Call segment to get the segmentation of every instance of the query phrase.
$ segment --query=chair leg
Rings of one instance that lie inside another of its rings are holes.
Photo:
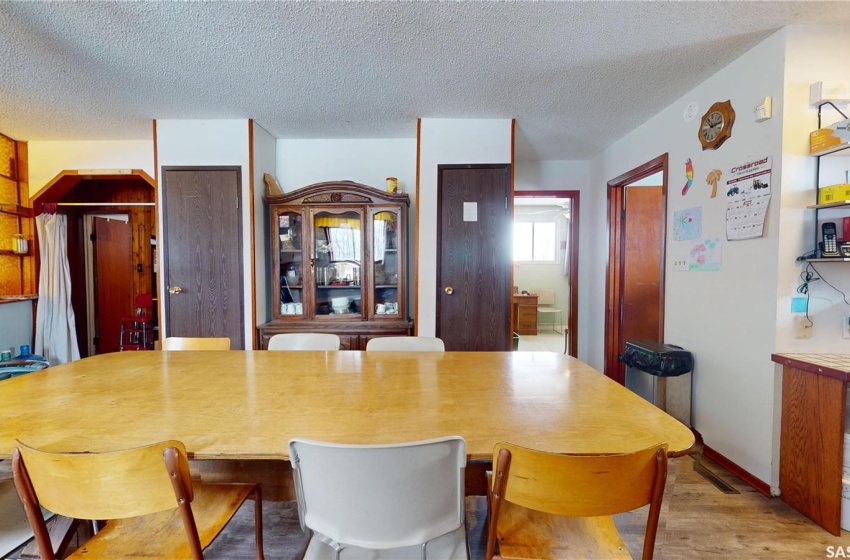
[[[262,496],[261,487],[258,483],[254,488],[255,502],[255,529],[256,551],[258,560],[264,560],[263,539],[263,533]]]

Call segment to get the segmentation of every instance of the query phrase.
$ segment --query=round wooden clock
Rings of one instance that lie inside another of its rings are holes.
[[[735,112],[731,105],[731,100],[714,103],[702,117],[698,134],[703,150],[712,149],[716,149],[722,145],[725,140],[731,137],[731,131],[735,118]]]

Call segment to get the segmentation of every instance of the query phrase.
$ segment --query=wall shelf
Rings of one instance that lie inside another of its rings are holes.
[[[850,206],[850,200],[843,201],[838,201],[830,203],[819,204],[809,205],[805,207],[808,209],[817,209],[838,208],[843,207]]]
[[[844,150],[850,148],[850,144],[841,144],[833,146],[817,152],[812,153],[808,154],[813,157],[818,157],[827,155]]]
[[[31,295],[14,295],[0,296],[0,304],[6,304],[19,302],[24,301],[33,301],[39,298],[37,294],[33,294]]]
[[[33,218],[33,212],[32,208],[30,208],[15,204],[0,204],[0,213],[28,218]]]
[[[820,189],[822,185],[822,157],[841,152],[850,148],[850,143],[841,143],[816,152],[810,153],[810,157],[815,158],[815,204],[807,205],[806,209],[813,209],[815,213],[814,251],[810,252],[814,257],[801,259],[806,262],[850,262],[850,258],[840,256],[832,257],[818,256],[823,254],[823,234],[822,229],[827,221],[823,222],[819,211],[831,209],[850,209],[850,200],[843,200],[826,203],[817,203],[820,199]],[[838,255],[846,255],[846,242],[850,240],[850,232],[839,229],[841,232],[836,241]],[[820,131],[823,121],[823,107],[829,105],[843,117],[848,118],[836,107],[830,102],[824,102],[818,105],[818,115],[817,124]],[[843,156],[850,155],[850,152],[844,152]],[[840,215],[850,216],[845,213]],[[837,227],[841,228],[840,222]]]
[[[25,257],[30,256],[30,252],[28,251],[24,253],[20,253],[10,250],[4,249],[0,249],[0,255],[4,255],[20,257]]]

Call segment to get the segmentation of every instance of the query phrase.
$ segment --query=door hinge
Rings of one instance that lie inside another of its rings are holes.
[[[93,337],[92,342],[94,346],[99,346],[99,337]]]
[[[91,242],[95,242],[96,241],[96,237],[94,233],[91,233],[90,236],[90,240]]]
[[[236,209],[239,209],[239,198],[237,194],[236,199]]]
[[[505,197],[505,209],[508,209],[509,208],[508,203],[508,197]]]

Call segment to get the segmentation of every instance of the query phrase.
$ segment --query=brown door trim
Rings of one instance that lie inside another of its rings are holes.
[[[605,374],[621,384],[625,383],[625,369],[618,359],[618,354],[624,343],[621,326],[622,320],[623,276],[623,231],[624,227],[623,208],[624,190],[626,186],[660,171],[662,172],[662,194],[661,255],[661,265],[659,291],[659,324],[658,341],[663,340],[664,326],[664,306],[666,247],[666,220],[668,163],[669,153],[660,156],[607,182],[608,200],[608,224],[607,228],[609,240],[606,280],[604,365]]]
[[[529,197],[543,197],[566,198],[570,199],[570,243],[569,266],[570,282],[568,326],[569,350],[569,355],[577,357],[578,279],[578,264],[580,192],[576,190],[558,190],[556,191],[514,191],[514,198]]]

